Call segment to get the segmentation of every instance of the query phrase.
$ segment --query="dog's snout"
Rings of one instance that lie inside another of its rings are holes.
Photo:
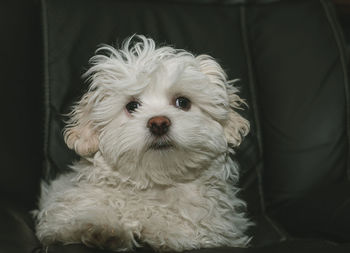
[[[171,124],[171,122],[168,117],[162,116],[155,116],[157,117],[153,117],[148,121],[147,126],[153,134],[159,136],[163,135],[168,132],[168,130]]]

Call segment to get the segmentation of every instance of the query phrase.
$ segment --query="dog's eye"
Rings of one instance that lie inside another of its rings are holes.
[[[140,105],[141,104],[137,101],[132,101],[128,103],[125,107],[128,112],[131,113],[135,112],[135,111]]]
[[[188,99],[184,97],[178,97],[177,99],[176,97],[175,103],[175,107],[176,107],[185,111],[188,111],[191,107],[191,101]]]

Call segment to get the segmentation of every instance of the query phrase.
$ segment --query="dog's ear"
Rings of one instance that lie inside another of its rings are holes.
[[[239,146],[243,139],[243,137],[247,135],[250,127],[249,122],[238,113],[235,111],[241,109],[241,106],[246,104],[236,93],[237,89],[232,86],[232,84],[227,84],[227,90],[229,102],[229,107],[228,117],[224,125],[224,131],[227,141],[235,147]]]
[[[92,108],[93,100],[92,91],[89,91],[84,95],[79,102],[77,102],[73,109],[68,115],[69,119],[68,118],[67,124],[64,130],[64,139],[66,143],[69,148],[75,150],[75,152],[81,156],[85,157],[90,156],[97,152],[99,148],[99,139],[97,131],[92,122],[90,116]]]
[[[224,132],[228,143],[235,147],[239,146],[243,138],[249,131],[249,122],[236,112],[236,110],[240,109],[242,104],[246,103],[237,95],[238,89],[233,86],[233,82],[227,81],[227,77],[225,72],[219,64],[211,57],[207,55],[200,55],[195,58],[198,60],[200,70],[208,77],[210,82],[218,86],[227,92],[228,101],[226,106],[228,110],[227,119],[223,122]]]

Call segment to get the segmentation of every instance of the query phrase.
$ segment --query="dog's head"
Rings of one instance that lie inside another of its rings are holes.
[[[64,134],[67,145],[83,157],[90,156],[99,151],[107,163],[114,169],[140,187],[146,187],[151,184],[170,184],[177,180],[187,180],[193,178],[209,166],[215,158],[227,153],[229,145],[238,146],[249,128],[248,122],[235,111],[241,105],[242,101],[237,94],[237,89],[226,80],[226,75],[217,62],[207,55],[194,56],[188,52],[170,47],[156,47],[153,40],[140,36],[129,38],[120,51],[106,45],[98,49],[109,54],[98,54],[91,59],[92,67],[85,73],[90,83],[89,90],[74,107]]]

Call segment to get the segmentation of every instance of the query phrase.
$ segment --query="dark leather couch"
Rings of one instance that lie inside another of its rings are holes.
[[[5,22],[3,26],[0,70],[4,81],[1,96],[1,107],[4,111],[1,123],[1,147],[2,175],[0,179],[1,198],[0,219],[0,252],[106,252],[78,245],[63,246],[57,245],[44,249],[36,239],[29,211],[35,208],[40,178],[48,180],[67,170],[67,165],[78,157],[65,146],[62,138],[63,114],[69,110],[69,106],[81,95],[86,86],[80,77],[88,66],[88,61],[99,43],[118,44],[125,38],[135,33],[148,35],[159,41],[189,50],[196,54],[206,53],[215,57],[224,67],[231,79],[240,78],[241,94],[247,101],[249,108],[241,113],[251,122],[251,132],[237,151],[236,157],[241,165],[241,197],[247,201],[249,215],[256,224],[250,232],[254,237],[251,247],[246,249],[234,248],[204,249],[199,252],[319,252],[350,252],[350,163],[349,159],[350,125],[350,99],[347,58],[343,36],[332,4],[326,0],[167,0],[152,1],[130,0],[44,0],[42,4],[16,0],[7,3],[6,8],[0,8],[0,13]],[[12,34],[17,34],[17,41],[10,40]],[[148,247],[137,251],[152,252]],[[13,10],[14,16],[5,10]]]

